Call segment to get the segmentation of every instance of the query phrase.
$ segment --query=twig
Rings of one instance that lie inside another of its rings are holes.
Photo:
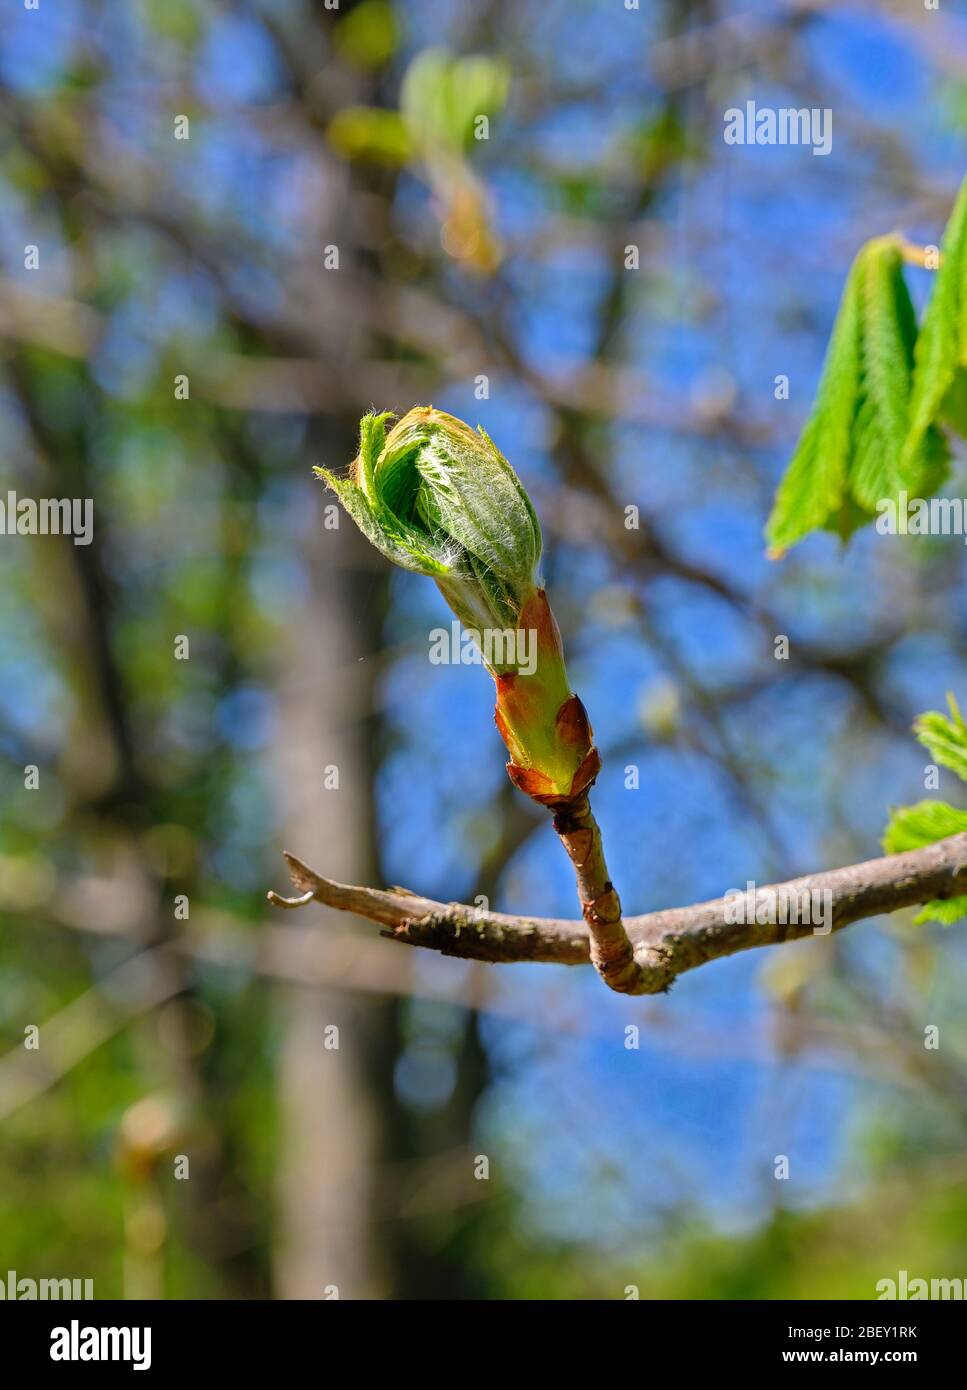
[[[735,899],[726,898],[624,919],[636,969],[633,994],[666,992],[677,976],[702,964],[745,950],[841,929],[857,920],[938,899],[967,894],[967,832],[912,851],[831,870],[758,889],[749,921],[736,920]],[[287,899],[271,891],[267,898],[278,906],[297,907],[313,899],[331,907],[356,913],[391,928],[383,934],[397,941],[436,950],[446,955],[491,962],[533,961],[572,965],[591,963],[591,936],[585,922],[508,915],[424,898],[399,888],[385,890],[344,885],[326,879],[286,851],[285,857],[300,897]],[[806,895],[829,906],[822,928],[802,919]]]
[[[571,804],[556,810],[553,825],[574,866],[583,916],[588,928],[590,959],[598,973],[607,985],[616,992],[630,994],[645,992],[639,988],[641,970],[635,959],[633,948],[623,923],[620,899],[608,875],[600,830],[586,794]]]

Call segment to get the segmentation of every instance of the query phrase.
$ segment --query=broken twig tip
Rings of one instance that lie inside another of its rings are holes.
[[[267,893],[267,900],[276,906],[288,909],[298,908],[307,904],[313,900],[315,896],[314,891],[308,891],[297,897],[287,897],[279,894],[270,889]]]

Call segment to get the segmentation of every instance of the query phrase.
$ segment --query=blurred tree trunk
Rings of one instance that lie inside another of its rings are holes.
[[[275,1294],[288,1299],[324,1298],[334,1285],[340,1298],[381,1297],[387,1290],[387,1272],[373,1219],[380,1140],[379,1103],[368,1073],[372,1031],[383,1033],[396,1004],[339,991],[295,987],[281,990],[278,1078],[280,1129],[277,1197],[279,1215],[275,1270]],[[366,881],[376,870],[372,830],[372,662],[359,657],[375,650],[378,638],[374,599],[385,582],[372,571],[354,576],[354,562],[369,560],[354,529],[343,516],[337,531],[314,527],[302,547],[309,587],[302,613],[288,626],[289,646],[280,656],[277,774],[282,842],[298,853],[320,853],[333,874],[349,881]],[[327,441],[326,457],[352,457],[352,437],[340,427],[337,439]],[[327,934],[359,931],[359,923],[325,911]],[[325,768],[338,767],[338,788],[325,789]],[[338,1047],[327,1046],[327,1029],[338,1028]],[[317,489],[320,513],[325,494]]]
[[[456,1058],[457,1082],[449,1104],[429,1123],[412,1119],[396,1094],[393,1076],[403,1043],[406,1001],[308,987],[280,989],[279,1102],[278,1217],[274,1269],[275,1296],[288,1299],[322,1299],[335,1286],[341,1299],[392,1296],[443,1298],[472,1295],[463,1259],[437,1242],[432,1223],[403,1219],[387,1200],[381,1178],[384,1169],[400,1172],[428,1157],[469,1144],[471,1119],[487,1076],[474,1013],[469,1012]],[[302,546],[309,588],[302,610],[287,627],[289,647],[279,654],[276,772],[282,842],[299,854],[322,857],[333,875],[349,882],[381,879],[374,837],[373,781],[379,728],[374,706],[373,678],[386,581],[373,566],[371,553],[344,515],[337,531],[314,525]],[[371,933],[372,925],[314,906],[310,911],[323,914],[326,935]],[[350,458],[355,440],[347,421],[323,448],[326,458]],[[338,766],[339,789],[325,789],[325,768]],[[326,1046],[329,1026],[338,1027],[338,1050]],[[326,495],[319,487],[316,504],[321,511]],[[400,952],[402,970],[408,966],[408,953]]]
[[[281,1117],[279,1196],[280,1241],[276,1256],[276,1293],[285,1298],[319,1298],[334,1284],[342,1297],[458,1297],[465,1282],[459,1262],[425,1238],[419,1224],[400,1220],[383,1179],[388,1171],[400,1172],[435,1151],[469,1143],[469,1122],[485,1081],[475,1015],[469,1013],[458,1054],[455,1095],[431,1128],[413,1121],[395,1092],[395,1069],[404,1044],[405,998],[378,1000],[349,993],[305,989],[284,991],[279,1078]],[[311,588],[300,620],[293,622],[280,676],[279,759],[282,832],[286,847],[310,859],[320,850],[330,874],[350,883],[381,879],[372,798],[379,721],[373,712],[373,654],[381,650],[380,622],[387,594],[384,569],[344,514],[336,531],[316,527],[303,547]],[[339,243],[345,264],[363,267],[371,278],[353,284],[352,310],[361,323],[381,320],[378,290],[393,274],[382,261],[372,229],[361,239],[358,207],[367,206],[372,225],[389,227],[396,173],[362,165],[335,196],[316,256],[330,238]],[[316,323],[321,356],[338,376],[358,386],[347,366],[363,342],[340,315],[333,282],[331,312]],[[346,413],[324,420],[317,456],[338,466],[354,457],[359,417]],[[386,68],[380,72],[342,71],[356,101],[396,107],[395,82]],[[371,932],[372,925],[327,912],[326,931]],[[339,765],[339,791],[323,788],[324,767]],[[326,1050],[324,1031],[330,1023],[339,1026],[339,1051]],[[316,496],[320,512],[326,496],[320,486]],[[309,263],[309,281],[319,278]]]

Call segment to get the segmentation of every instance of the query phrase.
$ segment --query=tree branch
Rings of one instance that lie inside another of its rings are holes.
[[[630,994],[649,992],[641,988],[641,970],[634,953],[634,948],[623,923],[620,899],[608,874],[600,830],[587,795],[556,807],[553,826],[574,866],[583,917],[588,927],[590,960],[605,983],[616,992]]]
[[[667,991],[678,975],[706,963],[741,951],[840,929],[866,917],[967,893],[967,832],[915,850],[815,874],[761,888],[743,899],[747,921],[736,921],[736,900],[730,897],[624,919],[638,972],[631,993],[649,994]],[[269,891],[268,900],[281,907],[296,908],[315,900],[333,908],[353,912],[385,925],[388,938],[458,957],[491,962],[536,961],[570,965],[591,963],[589,932],[584,922],[509,915],[430,900],[400,888],[385,890],[343,885],[324,878],[286,851],[290,875],[301,896],[289,899]],[[802,919],[805,902],[825,904],[830,909],[820,928]]]

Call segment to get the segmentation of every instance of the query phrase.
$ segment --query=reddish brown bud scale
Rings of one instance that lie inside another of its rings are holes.
[[[571,799],[590,787],[600,768],[600,759],[592,741],[592,731],[582,702],[568,687],[560,633],[543,589],[536,589],[522,607],[518,627],[536,631],[536,668],[531,675],[522,671],[494,677],[497,691],[495,722],[511,756],[506,768],[513,783],[534,799],[551,807]]]

